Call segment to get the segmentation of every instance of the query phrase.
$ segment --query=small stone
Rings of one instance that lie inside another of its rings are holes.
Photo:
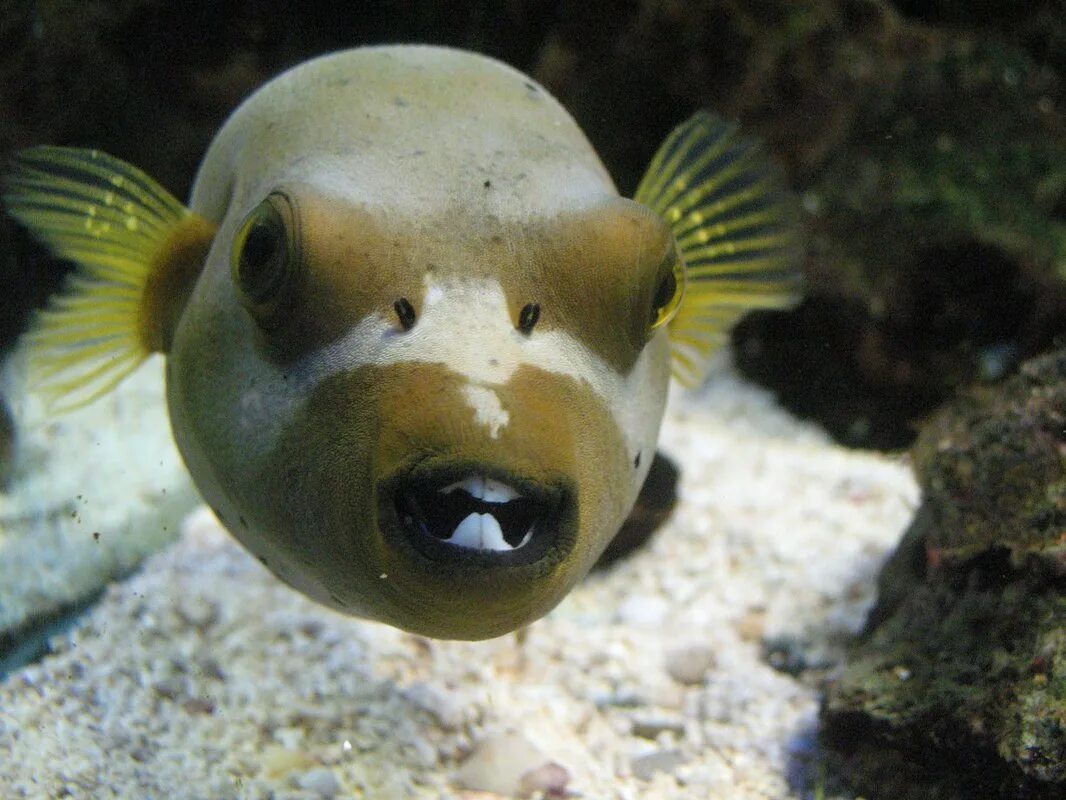
[[[525,773],[519,779],[519,797],[529,797],[537,793],[546,798],[563,798],[567,796],[567,785],[570,779],[569,773],[564,767],[553,761],[550,761]]]
[[[737,623],[736,628],[737,632],[742,641],[751,643],[760,641],[763,637],[766,625],[766,612],[763,608],[750,609]]]
[[[669,732],[680,735],[684,732],[684,720],[679,717],[657,716],[659,717],[643,716],[632,719],[632,734],[645,739],[655,740],[660,734]]]
[[[185,680],[179,677],[171,677],[157,681],[153,685],[153,689],[162,697],[169,700],[174,700],[180,696],[184,695],[186,686]]]
[[[411,754],[412,758],[416,763],[425,768],[435,767],[437,765],[439,758],[437,750],[427,740],[420,738],[416,738],[411,743]]]
[[[638,594],[631,596],[621,603],[617,611],[617,618],[619,622],[636,627],[647,628],[658,627],[664,622],[670,611],[670,603],[659,596]]]
[[[707,672],[716,665],[716,655],[713,649],[703,644],[693,644],[671,650],[667,652],[665,660],[665,668],[667,672],[674,680],[683,685],[699,685],[703,683]]]
[[[180,619],[187,625],[202,633],[215,624],[219,618],[219,608],[217,604],[201,596],[194,596],[179,599],[175,607],[175,611]]]
[[[216,707],[214,702],[208,698],[198,697],[194,697],[187,700],[181,705],[187,714],[213,714]]]
[[[434,717],[442,731],[452,731],[458,729],[463,722],[464,714],[464,708],[453,695],[443,693],[429,684],[420,681],[413,683],[404,690],[403,695],[412,705]]]
[[[649,780],[658,772],[671,774],[687,760],[678,748],[654,751],[631,759],[631,769],[634,776],[642,780]]]
[[[340,792],[340,784],[333,771],[324,767],[310,770],[298,776],[295,781],[296,786],[300,789],[314,793],[325,800],[331,800]]]
[[[544,754],[523,735],[514,731],[488,736],[477,743],[471,754],[460,766],[454,778],[460,787],[470,790],[492,792],[505,796],[516,796],[521,792],[523,777],[549,763]]]
[[[302,751],[275,745],[270,745],[263,750],[261,757],[261,766],[264,773],[271,778],[277,778],[291,774],[301,769],[305,769],[311,765],[310,758]]]

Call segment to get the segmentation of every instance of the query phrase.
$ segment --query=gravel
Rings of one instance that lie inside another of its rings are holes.
[[[284,587],[224,533],[205,508],[186,518],[180,539],[124,582],[114,584],[78,627],[52,639],[53,655],[11,674],[0,689],[0,797],[189,798],[492,798],[465,787],[611,800],[792,798],[800,796],[816,767],[817,682],[803,670],[838,665],[847,635],[858,628],[873,597],[876,572],[908,523],[919,498],[909,468],[898,458],[845,450],[778,410],[770,397],[740,381],[726,368],[699,396],[675,396],[664,424],[662,446],[683,469],[678,511],[646,547],[604,572],[595,573],[521,640],[511,635],[483,643],[439,642],[334,614]],[[487,783],[504,772],[473,768],[486,751],[507,757],[505,785]],[[788,653],[789,673],[769,666],[769,653]]]

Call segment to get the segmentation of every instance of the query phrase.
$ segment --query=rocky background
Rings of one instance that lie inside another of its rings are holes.
[[[38,142],[99,147],[138,165],[183,196],[209,140],[234,105],[271,75],[317,53],[364,43],[422,41],[472,48],[500,58],[535,76],[571,110],[625,192],[631,191],[668,129],[699,107],[710,107],[765,139],[802,199],[808,233],[805,301],[793,311],[751,315],[734,332],[735,361],[746,376],[772,389],[787,408],[819,423],[842,444],[891,450],[907,449],[923,429],[914,454],[927,501],[881,579],[881,599],[847,669],[806,676],[827,686],[826,743],[837,752],[828,784],[855,785],[869,797],[967,797],[955,777],[970,774],[989,797],[1060,797],[1066,785],[1066,669],[1063,547],[1066,542],[1066,424],[1061,392],[1066,331],[1066,2],[984,3],[977,0],[618,0],[602,3],[391,0],[374,4],[128,0],[0,0],[0,154]],[[14,341],[31,311],[57,285],[63,271],[13,226],[0,222],[0,350]],[[11,435],[0,424],[0,481]]]
[[[797,3],[780,0],[615,0],[603,3],[390,0],[372,4],[133,0],[3,0],[0,8],[0,152],[42,142],[99,147],[141,166],[182,197],[206,145],[228,112],[267,77],[316,53],[365,43],[424,40],[481,50],[536,76],[573,112],[625,192],[631,190],[668,130],[699,106],[712,108],[766,139],[803,199],[810,233],[807,301],[793,312],[752,316],[736,333],[738,360],[744,373],[776,390],[789,409],[820,421],[839,441],[856,446],[903,448],[915,437],[917,423],[963,385],[1003,378],[1024,358],[1051,347],[1066,328],[1066,142],[1062,72],[1066,49],[1066,4],[1059,0],[998,4],[969,0],[813,0]],[[0,236],[0,283],[15,293],[0,311],[0,341],[11,341],[31,308],[55,286],[56,270],[10,226]]]
[[[823,709],[824,737],[836,753],[837,768],[875,797],[954,800],[984,797],[1018,800],[1053,800],[1066,794],[1066,366],[1066,351],[1024,363],[1018,374],[999,387],[968,393],[938,414],[923,431],[913,452],[924,501],[900,546],[881,573],[879,599],[840,676],[830,685]]]

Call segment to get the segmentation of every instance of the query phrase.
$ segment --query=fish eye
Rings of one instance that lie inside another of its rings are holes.
[[[297,218],[291,201],[283,192],[275,191],[257,206],[244,221],[236,237],[231,261],[233,278],[243,303],[261,324],[268,325],[291,294],[298,276],[299,264],[296,229]]]
[[[682,260],[676,251],[672,251],[666,263],[666,269],[660,272],[660,276],[653,296],[650,323],[649,334],[671,321],[680,307],[684,295],[686,279],[684,265]]]

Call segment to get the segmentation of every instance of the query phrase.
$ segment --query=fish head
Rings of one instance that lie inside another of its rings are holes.
[[[175,437],[197,485],[224,524],[279,577],[316,600],[346,612],[438,638],[481,639],[513,631],[549,611],[586,574],[626,518],[653,458],[669,375],[669,345],[661,322],[664,293],[676,295],[673,239],[658,218],[634,202],[611,195],[533,218],[442,211],[435,219],[405,216],[304,183],[272,186],[252,209],[223,222],[207,268],[178,326],[168,361],[168,396]]]

